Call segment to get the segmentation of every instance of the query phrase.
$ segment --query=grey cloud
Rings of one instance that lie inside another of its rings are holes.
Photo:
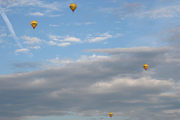
[[[162,3],[166,3],[175,2],[179,2],[179,0],[158,0],[158,2]]]
[[[33,68],[34,69],[45,66],[43,63],[33,62],[9,62],[11,63],[7,66],[9,66],[13,69],[22,69]]]
[[[166,42],[173,46],[174,47],[176,47],[176,49],[179,48],[180,42],[180,38],[179,40],[180,36],[180,26],[175,27],[169,28],[158,33],[157,32],[157,37],[164,42]]]
[[[147,54],[149,53],[156,54],[154,53],[160,54],[165,53],[169,51],[173,51],[177,48],[169,47],[149,47],[143,46],[145,47],[140,47],[136,48],[138,47],[126,48],[122,48],[106,49],[97,49],[85,50],[88,52],[98,52],[105,53],[114,54],[118,54],[123,53],[128,54],[132,53],[133,54],[143,53]]]
[[[124,3],[124,5],[120,7],[114,8],[102,8],[101,7],[100,12],[110,13],[117,17],[121,18],[128,17],[129,15],[129,17],[133,16],[133,14],[141,10],[143,7],[142,3]],[[123,3],[118,3],[121,4]]]
[[[160,3],[167,3],[167,6],[165,7],[158,4],[156,4],[160,6],[156,7],[158,6],[153,7],[155,8],[149,7],[153,3],[143,3],[137,2],[131,3],[125,2],[122,7],[122,3],[118,3],[120,4],[119,6],[121,7],[111,8],[100,8],[99,11],[108,14],[112,14],[114,16],[119,18],[123,20],[124,19],[130,17],[144,18],[145,17],[152,19],[162,18],[177,17],[178,17],[180,12],[179,5],[176,3],[180,1],[172,0],[173,1],[168,0],[170,1],[157,1]]]
[[[138,54],[142,53],[145,55],[139,56],[131,56],[113,55],[109,58],[99,59],[80,62],[69,63],[64,66],[53,68],[48,68],[34,71],[15,74],[4,75],[0,75],[0,109],[1,107],[0,119],[17,118],[17,120],[23,120],[23,117],[28,116],[46,116],[55,115],[59,116],[67,114],[70,114],[85,116],[101,115],[106,116],[111,110],[115,116],[121,116],[133,118],[137,118],[141,120],[147,119],[152,120],[170,120],[168,119],[178,120],[179,116],[179,113],[164,113],[163,110],[179,109],[179,83],[177,79],[179,79],[179,66],[177,65],[171,66],[175,63],[174,60],[179,60],[180,57],[175,58],[171,57],[174,51],[178,52],[178,50],[168,47],[154,48],[152,49],[147,47],[146,51],[152,54],[151,59],[146,55],[143,48],[135,48],[131,49],[127,48],[123,49],[124,54]],[[149,63],[149,68],[146,72],[142,67],[144,63]],[[123,50],[121,49],[109,49],[109,51],[103,50],[107,52],[115,50],[116,52]],[[19,67],[23,67],[23,65],[16,65]],[[72,113],[68,113],[68,111],[74,112]],[[164,94],[168,92],[171,94]],[[179,64],[179,61],[175,61]],[[169,69],[173,67],[175,69]],[[173,77],[170,80],[169,77]]]
[[[158,74],[154,74],[153,77],[155,77],[158,79],[168,78],[169,79],[174,78],[172,79],[179,80],[180,78],[180,77],[178,74],[178,67],[176,67],[179,63],[180,54],[179,56],[178,54],[180,51],[180,49],[179,48],[169,47],[156,47],[152,48],[148,47],[140,47],[138,48],[124,48],[106,49],[98,49],[88,50],[86,51],[101,52],[106,52],[110,54],[118,54],[119,58],[121,58],[126,57],[124,58],[125,60],[127,55],[128,56],[135,57],[134,60],[136,59],[137,64],[130,64],[133,63],[129,61],[132,61],[128,59],[125,61],[124,62],[132,65],[134,70],[140,66],[140,64],[146,63],[150,65],[152,69],[156,70],[156,73],[158,70]],[[112,67],[116,68],[115,65]],[[156,65],[156,69],[154,68]],[[116,65],[119,67],[121,66]],[[138,59],[135,58],[137,57]]]

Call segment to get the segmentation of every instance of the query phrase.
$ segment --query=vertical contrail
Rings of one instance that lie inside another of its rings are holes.
[[[15,33],[10,22],[7,17],[2,8],[0,7],[1,16],[2,16],[8,27],[8,28],[12,35],[14,39],[21,49],[23,49],[22,45],[20,43],[17,38]]]

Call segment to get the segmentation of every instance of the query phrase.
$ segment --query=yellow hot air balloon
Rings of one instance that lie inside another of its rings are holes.
[[[112,111],[111,113],[110,111],[109,116],[112,117],[113,115]]]
[[[143,67],[146,71],[148,67],[148,64],[144,64]]]
[[[72,3],[70,4],[70,8],[74,13],[74,11],[77,7],[78,6],[74,3]]]
[[[31,20],[31,25],[35,30],[36,25],[37,27],[38,22],[34,20],[32,22]]]

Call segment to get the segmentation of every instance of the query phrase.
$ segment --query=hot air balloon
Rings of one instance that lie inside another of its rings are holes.
[[[70,4],[70,8],[74,13],[74,11],[77,7],[78,6],[74,3],[72,3]]]
[[[148,67],[148,64],[144,64],[143,67],[146,71]]]
[[[113,115],[112,111],[111,113],[110,111],[109,116],[112,117]]]
[[[32,22],[31,20],[31,25],[33,28],[34,30],[36,26],[37,26],[38,22],[34,20]]]

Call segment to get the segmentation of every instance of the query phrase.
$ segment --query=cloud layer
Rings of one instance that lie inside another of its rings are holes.
[[[4,112],[0,117],[0,119],[6,119],[19,120],[24,117],[29,116],[41,116],[60,115],[71,114],[87,116],[100,115],[106,115],[109,111],[113,111],[115,116],[121,116],[135,118],[139,118],[139,120],[143,120],[147,118],[151,120],[170,120],[168,119],[178,120],[180,113],[177,111],[179,102],[179,78],[179,60],[180,56],[176,57],[174,52],[179,52],[179,50],[168,47],[156,48],[152,49],[147,47],[140,47],[140,48],[106,49],[101,50],[103,52],[108,52],[113,55],[110,57],[99,57],[102,59],[90,59],[98,56],[88,57],[84,60],[69,62],[64,62],[65,65],[57,68],[48,68],[40,70],[15,74],[5,75],[0,75],[0,90],[2,91],[0,95],[1,99],[0,106]],[[56,64],[63,63],[57,57],[55,61],[50,60],[48,61]],[[149,63],[149,68],[146,72],[142,67],[144,63]],[[100,50],[90,50],[99,52]],[[115,51],[115,54],[110,51]],[[68,113],[69,110],[73,113]]]

